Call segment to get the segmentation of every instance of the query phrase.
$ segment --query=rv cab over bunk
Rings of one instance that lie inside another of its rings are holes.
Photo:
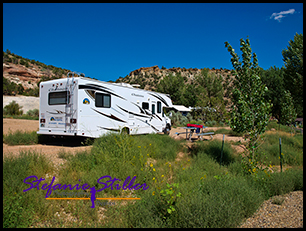
[[[96,138],[109,132],[120,132],[124,131],[130,134],[139,134],[158,133],[162,132],[169,134],[171,127],[171,120],[165,114],[165,109],[172,106],[172,102],[169,95],[136,88],[128,84],[109,83],[88,78],[86,78],[84,74],[69,72],[66,78],[47,81],[40,83],[40,100],[39,129],[38,134],[58,136],[76,136]]]

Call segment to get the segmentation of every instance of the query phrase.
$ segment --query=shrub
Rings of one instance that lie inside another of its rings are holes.
[[[6,115],[21,115],[23,114],[23,110],[19,110],[23,107],[21,106],[19,106],[19,104],[15,102],[17,101],[13,101],[7,105],[3,108],[3,114]]]
[[[29,116],[34,117],[39,117],[39,109],[35,109],[27,111],[27,113],[25,113]]]
[[[178,111],[176,112],[172,110],[172,111],[169,112],[168,117],[171,113],[170,119],[171,118],[172,127],[173,126],[186,126],[188,122],[189,123],[196,123],[198,122],[194,121],[192,115],[189,113],[188,112],[186,116],[183,116],[181,112]]]
[[[203,180],[197,180],[203,182],[197,187],[193,188],[192,195],[186,196],[178,202],[176,217],[172,220],[172,224],[176,227],[208,227],[210,228],[215,227],[222,228],[237,227],[243,218],[248,217],[254,213],[256,209],[263,201],[262,193],[254,187],[250,187],[248,183],[243,177],[226,175],[221,177],[217,176],[204,178]]]
[[[269,199],[270,197],[278,195],[282,195],[290,192],[293,191],[303,190],[303,169],[294,168],[292,169],[287,169],[286,171],[282,172],[276,172],[272,174],[264,174],[263,172],[259,173],[258,177],[255,178],[251,176],[250,175],[248,179],[251,184],[262,192],[265,198],[265,199]]]
[[[212,127],[216,125],[216,121],[208,121],[204,124],[207,125],[205,126]]]

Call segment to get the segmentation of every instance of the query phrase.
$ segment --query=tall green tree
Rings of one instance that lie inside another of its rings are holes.
[[[285,90],[284,83],[284,68],[278,68],[274,66],[266,70],[259,68],[261,78],[263,83],[267,86],[268,90],[265,95],[266,100],[270,101],[273,105],[271,109],[272,116],[273,116],[279,120],[281,115],[282,105],[283,98],[285,97],[284,93],[286,89]]]
[[[295,120],[297,116],[297,114],[293,104],[293,100],[289,91],[284,91],[284,97],[282,98],[281,107],[281,112],[279,122],[284,125],[291,125]]]
[[[297,113],[298,117],[303,117],[303,60],[303,34],[299,34],[295,33],[294,40],[290,40],[287,49],[282,50],[283,59],[285,66],[285,76],[284,80],[285,88],[290,91],[292,96]]]
[[[170,94],[172,100],[174,104],[183,104],[182,95],[184,84],[184,80],[180,73],[176,73],[176,75],[171,74],[167,76],[166,76],[161,80],[157,86],[157,91],[163,93]]]
[[[198,93],[197,92],[197,88],[194,82],[189,83],[191,84],[185,84],[182,91],[182,100],[181,98],[182,105],[185,105],[187,107],[192,106],[190,107],[195,107],[197,102]]]
[[[234,70],[235,79],[233,80],[234,87],[231,98],[233,103],[231,113],[230,125],[233,131],[249,134],[249,140],[246,147],[248,151],[247,158],[252,161],[249,163],[256,163],[259,158],[258,157],[257,149],[261,139],[261,134],[264,133],[270,117],[271,104],[265,100],[264,96],[268,89],[262,82],[259,75],[258,62],[256,54],[252,52],[249,39],[240,39],[240,49],[242,53],[242,62],[240,62],[237,54],[229,43],[225,41],[225,46],[231,55],[232,56],[231,60]],[[250,170],[251,166],[247,165],[248,170]]]
[[[197,106],[202,107],[204,111],[201,113],[206,116],[202,118],[205,122],[211,120],[215,120],[222,121],[225,113],[225,104],[223,99],[224,91],[222,83],[223,79],[221,75],[216,75],[213,73],[209,73],[208,69],[204,68],[199,76],[196,76],[197,91],[198,98],[197,101]]]

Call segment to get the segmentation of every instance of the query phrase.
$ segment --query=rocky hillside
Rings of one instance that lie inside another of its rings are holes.
[[[55,67],[51,65],[47,65],[38,61],[27,59],[12,53],[8,50],[3,53],[3,77],[9,81],[18,85],[19,83],[26,90],[36,88],[39,82],[45,80],[59,78],[65,78],[70,70]],[[148,90],[155,90],[158,83],[166,76],[180,74],[184,79],[186,83],[190,83],[195,77],[200,74],[202,69],[194,68],[189,68],[189,69],[177,67],[170,68],[168,69],[164,67],[160,68],[156,65],[151,67],[142,67],[129,73],[126,77],[120,77],[114,82],[123,82],[131,84],[138,84],[140,88]],[[213,68],[208,71],[217,75],[221,75],[224,79],[231,74],[231,70],[219,68],[221,69],[218,69]]]
[[[142,88],[148,90],[155,90],[157,85],[165,76],[172,75],[180,74],[184,79],[186,83],[190,83],[195,77],[195,76],[200,75],[202,69],[195,68],[191,68],[187,69],[185,68],[175,67],[167,69],[163,67],[160,69],[157,65],[150,67],[142,67],[134,71],[130,72],[130,74],[123,78],[121,77],[115,81],[118,83],[121,82],[132,84],[138,84]],[[213,68],[208,71],[217,75],[221,75],[225,79],[229,74],[231,77],[231,70],[225,69],[221,69],[223,68],[217,69]]]
[[[24,89],[28,89],[37,87],[37,84],[40,80],[47,79],[61,78],[66,77],[69,70],[55,67],[51,65],[47,65],[38,61],[27,59],[12,53],[7,50],[7,52],[3,52],[3,77],[12,82],[16,84],[21,84]]]

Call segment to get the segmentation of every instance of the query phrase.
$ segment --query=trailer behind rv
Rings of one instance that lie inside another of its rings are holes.
[[[120,132],[124,131],[130,134],[143,134],[163,132],[169,134],[171,127],[171,121],[165,114],[165,109],[172,106],[172,101],[168,95],[136,88],[128,84],[109,83],[84,77],[86,75],[75,74],[74,72],[68,74],[67,78],[52,80],[40,83],[40,104],[39,127],[38,134],[58,136],[76,136],[96,138],[109,132]]]

